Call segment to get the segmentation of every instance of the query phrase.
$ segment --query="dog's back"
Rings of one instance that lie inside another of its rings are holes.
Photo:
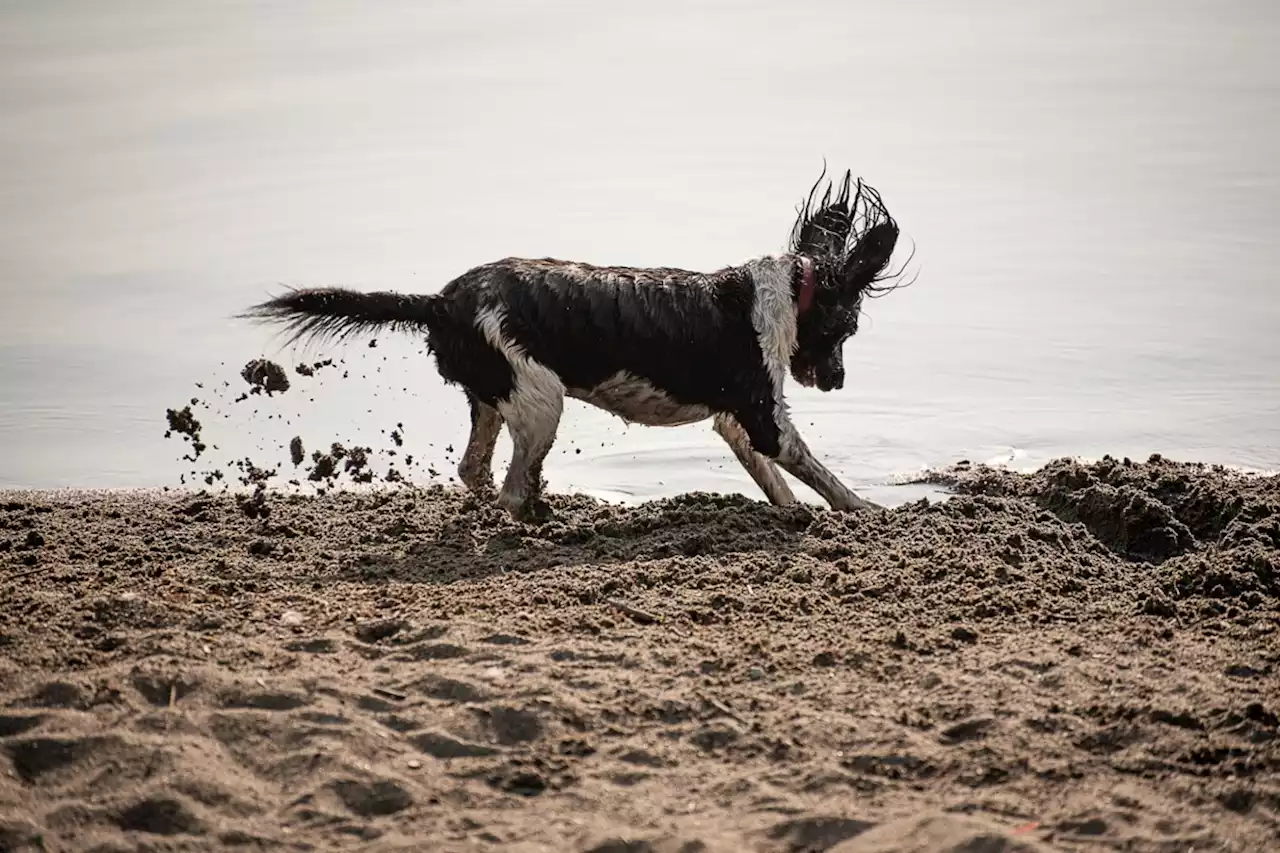
[[[658,412],[648,417],[633,397],[622,407],[607,405],[608,387],[628,386],[622,397],[642,392],[637,382],[647,384],[678,404],[714,410],[732,405],[741,388],[743,376],[763,369],[752,319],[753,282],[744,269],[734,267],[707,274],[672,268],[605,267],[547,259],[537,260],[511,258],[474,268],[449,284],[439,295],[442,312],[454,321],[431,331],[432,348],[438,355],[442,372],[453,372],[448,364],[449,336],[472,337],[476,328],[499,350],[523,355],[553,372],[571,393],[642,424],[666,422]]]

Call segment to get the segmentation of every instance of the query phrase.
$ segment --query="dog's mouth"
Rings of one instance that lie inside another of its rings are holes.
[[[829,392],[842,388],[844,383],[843,371],[833,371],[822,369],[821,365],[799,367],[792,370],[792,375],[798,384],[806,388],[816,388],[823,392]]]

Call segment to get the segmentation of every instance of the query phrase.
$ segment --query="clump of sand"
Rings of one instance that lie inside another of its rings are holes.
[[[804,506],[779,509],[739,496],[694,494],[629,508],[553,494],[551,522],[528,526],[458,490],[435,487],[270,495],[268,514],[244,511],[254,498],[216,493],[3,493],[0,510],[0,850],[295,849],[590,851],[900,851],[1269,850],[1280,836],[1280,480],[1154,458],[1146,462],[1054,463],[1032,476],[968,465],[935,474],[958,495],[877,513],[840,513]],[[242,476],[266,483],[256,465]]]
[[[255,394],[265,393],[269,396],[275,393],[284,393],[290,389],[290,383],[286,371],[275,362],[265,359],[255,359],[248,362],[241,371],[242,378],[251,386],[250,393]]]
[[[180,410],[170,408],[166,410],[166,416],[168,427],[164,434],[165,439],[175,435],[181,436],[184,442],[190,441],[193,453],[184,455],[184,459],[195,462],[198,458],[207,448],[201,438],[202,425],[193,413],[190,402]]]
[[[333,366],[334,360],[331,358],[316,361],[311,364],[299,364],[295,366],[295,371],[299,376],[311,377],[324,368]]]

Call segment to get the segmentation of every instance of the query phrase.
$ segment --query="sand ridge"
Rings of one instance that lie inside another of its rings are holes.
[[[1161,460],[1108,460],[1092,465],[1062,460],[1031,476],[965,465],[931,475],[959,493],[945,503],[920,502],[877,514],[833,513],[816,507],[773,508],[745,497],[695,494],[623,509],[583,497],[554,496],[555,520],[528,527],[450,487],[406,487],[262,497],[268,513],[247,512],[243,494],[5,493],[0,501],[0,850],[330,850],[853,851],[892,850],[1266,850],[1280,841],[1280,480]]]

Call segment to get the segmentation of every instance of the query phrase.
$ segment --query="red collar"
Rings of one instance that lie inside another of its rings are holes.
[[[802,272],[802,278],[797,298],[797,317],[801,316],[808,310],[812,303],[815,291],[815,280],[813,262],[808,256],[801,256],[800,261]]]

